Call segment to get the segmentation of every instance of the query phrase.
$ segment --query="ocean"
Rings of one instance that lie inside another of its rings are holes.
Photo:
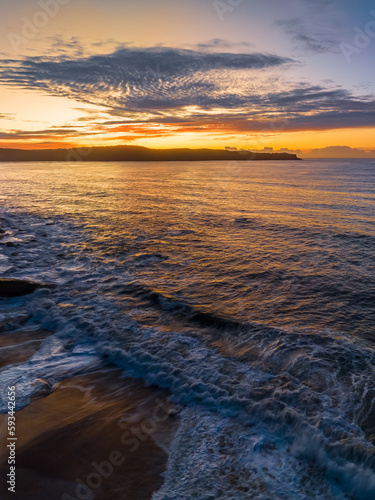
[[[0,164],[1,227],[6,231],[0,240],[0,275],[55,284],[54,289],[41,289],[28,296],[0,301],[0,319],[12,317],[12,328],[53,330],[29,361],[7,365],[0,372],[0,412],[6,412],[6,387],[17,382],[17,409],[28,406],[41,378],[53,384],[76,374],[89,373],[110,362],[153,389],[166,389],[178,409],[178,428],[168,448],[168,463],[161,488],[153,494],[153,500],[192,499],[375,499],[375,160],[311,160],[278,162],[20,163]]]

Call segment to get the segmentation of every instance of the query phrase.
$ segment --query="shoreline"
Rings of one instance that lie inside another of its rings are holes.
[[[168,391],[146,386],[143,380],[127,377],[121,369],[103,361],[94,371],[84,372],[58,380],[40,379],[35,380],[39,388],[31,397],[30,402],[15,412],[11,419],[16,432],[11,434],[14,441],[9,441],[9,412],[0,414],[0,438],[4,445],[0,447],[0,475],[4,488],[4,498],[14,498],[14,486],[17,500],[106,500],[110,497],[114,500],[150,500],[154,492],[159,490],[164,483],[163,474],[167,469],[170,445],[179,426],[178,409],[169,399]],[[0,331],[0,371],[8,366],[20,365],[27,371],[30,360],[40,349],[43,341],[55,333],[47,329],[28,330],[17,324],[12,316],[11,321],[3,320],[3,327]],[[23,295],[24,291],[13,288],[27,283],[14,280],[2,282],[5,296],[5,288]],[[15,404],[17,401],[17,385],[23,383],[22,376],[14,381]],[[15,466],[8,462],[11,452]],[[10,477],[13,486],[6,484]]]
[[[109,147],[84,147],[80,148],[27,150],[23,149],[0,149],[0,162],[30,162],[34,161],[67,162],[113,162],[122,161],[141,162],[200,161],[257,161],[272,160],[283,161],[287,160],[300,161],[297,155],[288,153],[263,153],[248,151],[235,151],[208,149],[190,149],[186,148],[166,149],[153,149],[137,146],[113,146]]]
[[[146,388],[142,381],[125,377],[117,368],[108,367],[93,373],[78,376],[58,382],[47,396],[34,396],[29,404],[15,414],[17,434],[16,453],[16,498],[31,500],[70,500],[84,498],[99,500],[113,499],[148,500],[163,484],[162,474],[166,471],[168,460],[168,448],[178,425],[178,418],[171,418],[172,407],[167,392],[152,388]],[[0,473],[4,479],[8,471],[6,448],[0,450]],[[0,434],[5,435],[7,414],[0,416]]]

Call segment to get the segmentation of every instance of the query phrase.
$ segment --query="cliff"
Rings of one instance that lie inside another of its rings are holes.
[[[113,147],[105,147],[62,149],[28,150],[16,149],[0,149],[0,162],[65,161],[89,161],[93,162],[118,161],[245,161],[268,160],[300,160],[295,154],[281,153],[253,153],[249,152],[205,149],[152,149],[135,146],[115,146]]]

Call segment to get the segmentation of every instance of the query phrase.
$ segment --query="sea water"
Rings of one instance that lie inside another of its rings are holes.
[[[28,404],[41,379],[51,382],[95,370],[108,360],[122,368],[127,375],[145,380],[146,384],[168,389],[172,400],[181,405],[179,429],[172,443],[163,488],[152,497],[156,500],[189,499],[375,499],[375,160],[316,160],[273,162],[25,163],[0,164],[1,225],[6,232],[0,240],[0,271],[3,277],[15,277],[56,284],[56,288],[39,290],[27,297],[0,301],[0,323],[12,317],[11,328],[34,329],[45,328],[53,331],[30,361],[4,367],[0,372],[0,394],[5,395],[7,386],[17,384],[18,409]],[[5,412],[6,401],[0,401],[0,410]]]

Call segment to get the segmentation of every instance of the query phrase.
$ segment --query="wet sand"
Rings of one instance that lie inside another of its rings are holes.
[[[37,352],[42,341],[52,333],[46,330],[37,330],[39,331],[27,332],[20,331],[8,333],[0,333],[0,369],[7,365],[27,361],[31,356]]]
[[[102,371],[65,380],[56,384],[51,395],[34,398],[28,406],[16,413],[17,459],[16,494],[8,492],[0,497],[24,500],[70,500],[74,499],[113,500],[148,500],[163,484],[162,473],[166,470],[169,444],[178,425],[178,417],[173,417],[173,405],[168,403],[168,393],[152,388],[146,388],[141,381],[125,378],[119,370],[109,367]],[[7,464],[6,447],[0,446],[0,474],[3,484],[9,469]],[[6,436],[6,415],[0,415],[0,437],[3,444]]]

